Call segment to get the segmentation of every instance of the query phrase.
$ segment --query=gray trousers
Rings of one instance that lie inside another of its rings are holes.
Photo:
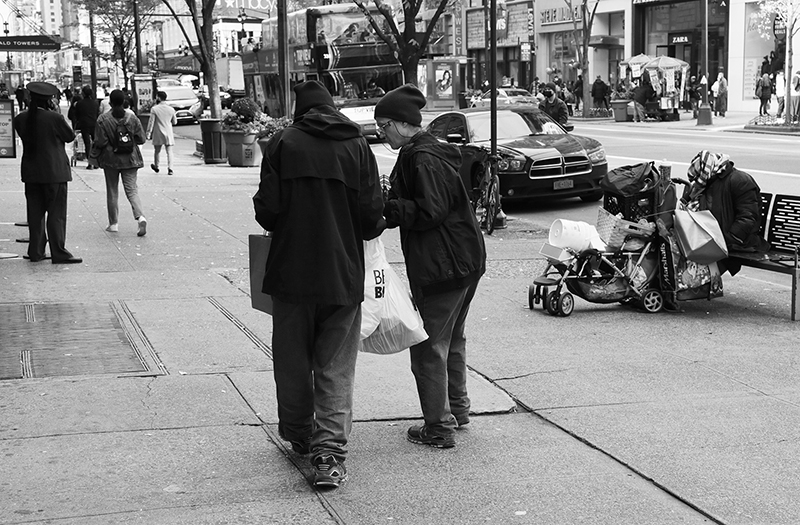
[[[352,427],[352,409],[356,359],[360,345],[361,305],[335,306],[285,303],[273,297],[273,347],[274,375],[277,389],[279,432],[284,439],[301,441],[310,437],[313,458],[330,454],[342,462],[346,458],[348,438]]]
[[[453,414],[467,415],[471,407],[466,386],[467,377],[465,324],[471,302],[477,289],[477,282],[467,287],[442,293],[425,296],[418,288],[413,290],[414,300],[423,320],[429,339],[411,348],[411,368],[415,378],[425,423],[435,435],[451,435],[456,427],[456,422]]]
[[[104,173],[106,182],[107,200],[107,207],[109,224],[118,224],[119,220],[119,210],[118,206],[119,194],[119,180],[122,179],[122,183],[127,199],[131,205],[134,217],[137,221],[143,214],[141,201],[138,193],[137,176],[138,172],[138,168],[123,169],[109,168],[104,168]]]

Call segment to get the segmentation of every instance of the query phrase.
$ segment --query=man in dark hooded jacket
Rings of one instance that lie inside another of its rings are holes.
[[[361,304],[364,298],[364,256],[363,241],[379,235],[384,227],[382,198],[376,161],[359,127],[336,110],[331,95],[320,82],[308,81],[295,86],[296,100],[293,124],[275,135],[268,143],[262,163],[259,190],[253,198],[257,223],[274,235],[266,266],[263,291],[273,298],[273,355],[278,404],[279,432],[299,454],[311,453],[315,486],[336,487],[346,478],[347,441],[352,424],[352,405],[356,358],[360,344]]]
[[[430,339],[411,348],[411,367],[415,377],[425,424],[413,426],[407,430],[407,439],[414,443],[446,449],[455,446],[454,429],[469,422],[470,401],[466,389],[466,340],[464,330],[470,304],[485,268],[485,249],[482,234],[459,173],[461,154],[457,147],[443,143],[421,129],[421,109],[426,103],[424,95],[413,85],[404,85],[384,95],[376,105],[375,118],[378,128],[393,149],[401,149],[391,176],[391,188],[384,212],[388,226],[400,228],[401,242],[413,297]]]

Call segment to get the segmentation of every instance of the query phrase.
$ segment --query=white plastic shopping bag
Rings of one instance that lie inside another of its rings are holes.
[[[382,241],[379,237],[365,242],[365,298],[362,304],[362,321],[361,330],[362,346],[361,351],[378,354],[394,354],[426,340],[428,336],[424,329],[421,317],[413,303],[410,292],[388,263]]]

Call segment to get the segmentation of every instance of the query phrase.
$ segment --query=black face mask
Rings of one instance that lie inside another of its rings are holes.
[[[553,91],[548,89],[549,90],[543,90],[542,93],[546,98],[550,98],[554,93]]]

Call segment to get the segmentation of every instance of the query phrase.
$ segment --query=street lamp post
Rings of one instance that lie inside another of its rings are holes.
[[[708,91],[710,83],[712,82],[708,68],[708,0],[703,0],[702,7],[703,11],[702,15],[703,21],[703,45],[701,49],[702,54],[701,61],[703,70],[703,74],[706,80],[702,90],[703,99],[698,111],[697,125],[709,125],[713,124],[711,109],[708,100]]]
[[[12,70],[13,68],[13,64],[10,53],[11,52],[7,51],[6,70]],[[3,22],[4,28],[4,33],[6,38],[8,37],[9,33],[9,23],[6,21]]]
[[[247,15],[245,9],[241,7],[237,16],[237,20],[241,23],[241,29],[239,38],[240,50],[243,48],[245,39],[246,38],[245,23],[247,19]]]

